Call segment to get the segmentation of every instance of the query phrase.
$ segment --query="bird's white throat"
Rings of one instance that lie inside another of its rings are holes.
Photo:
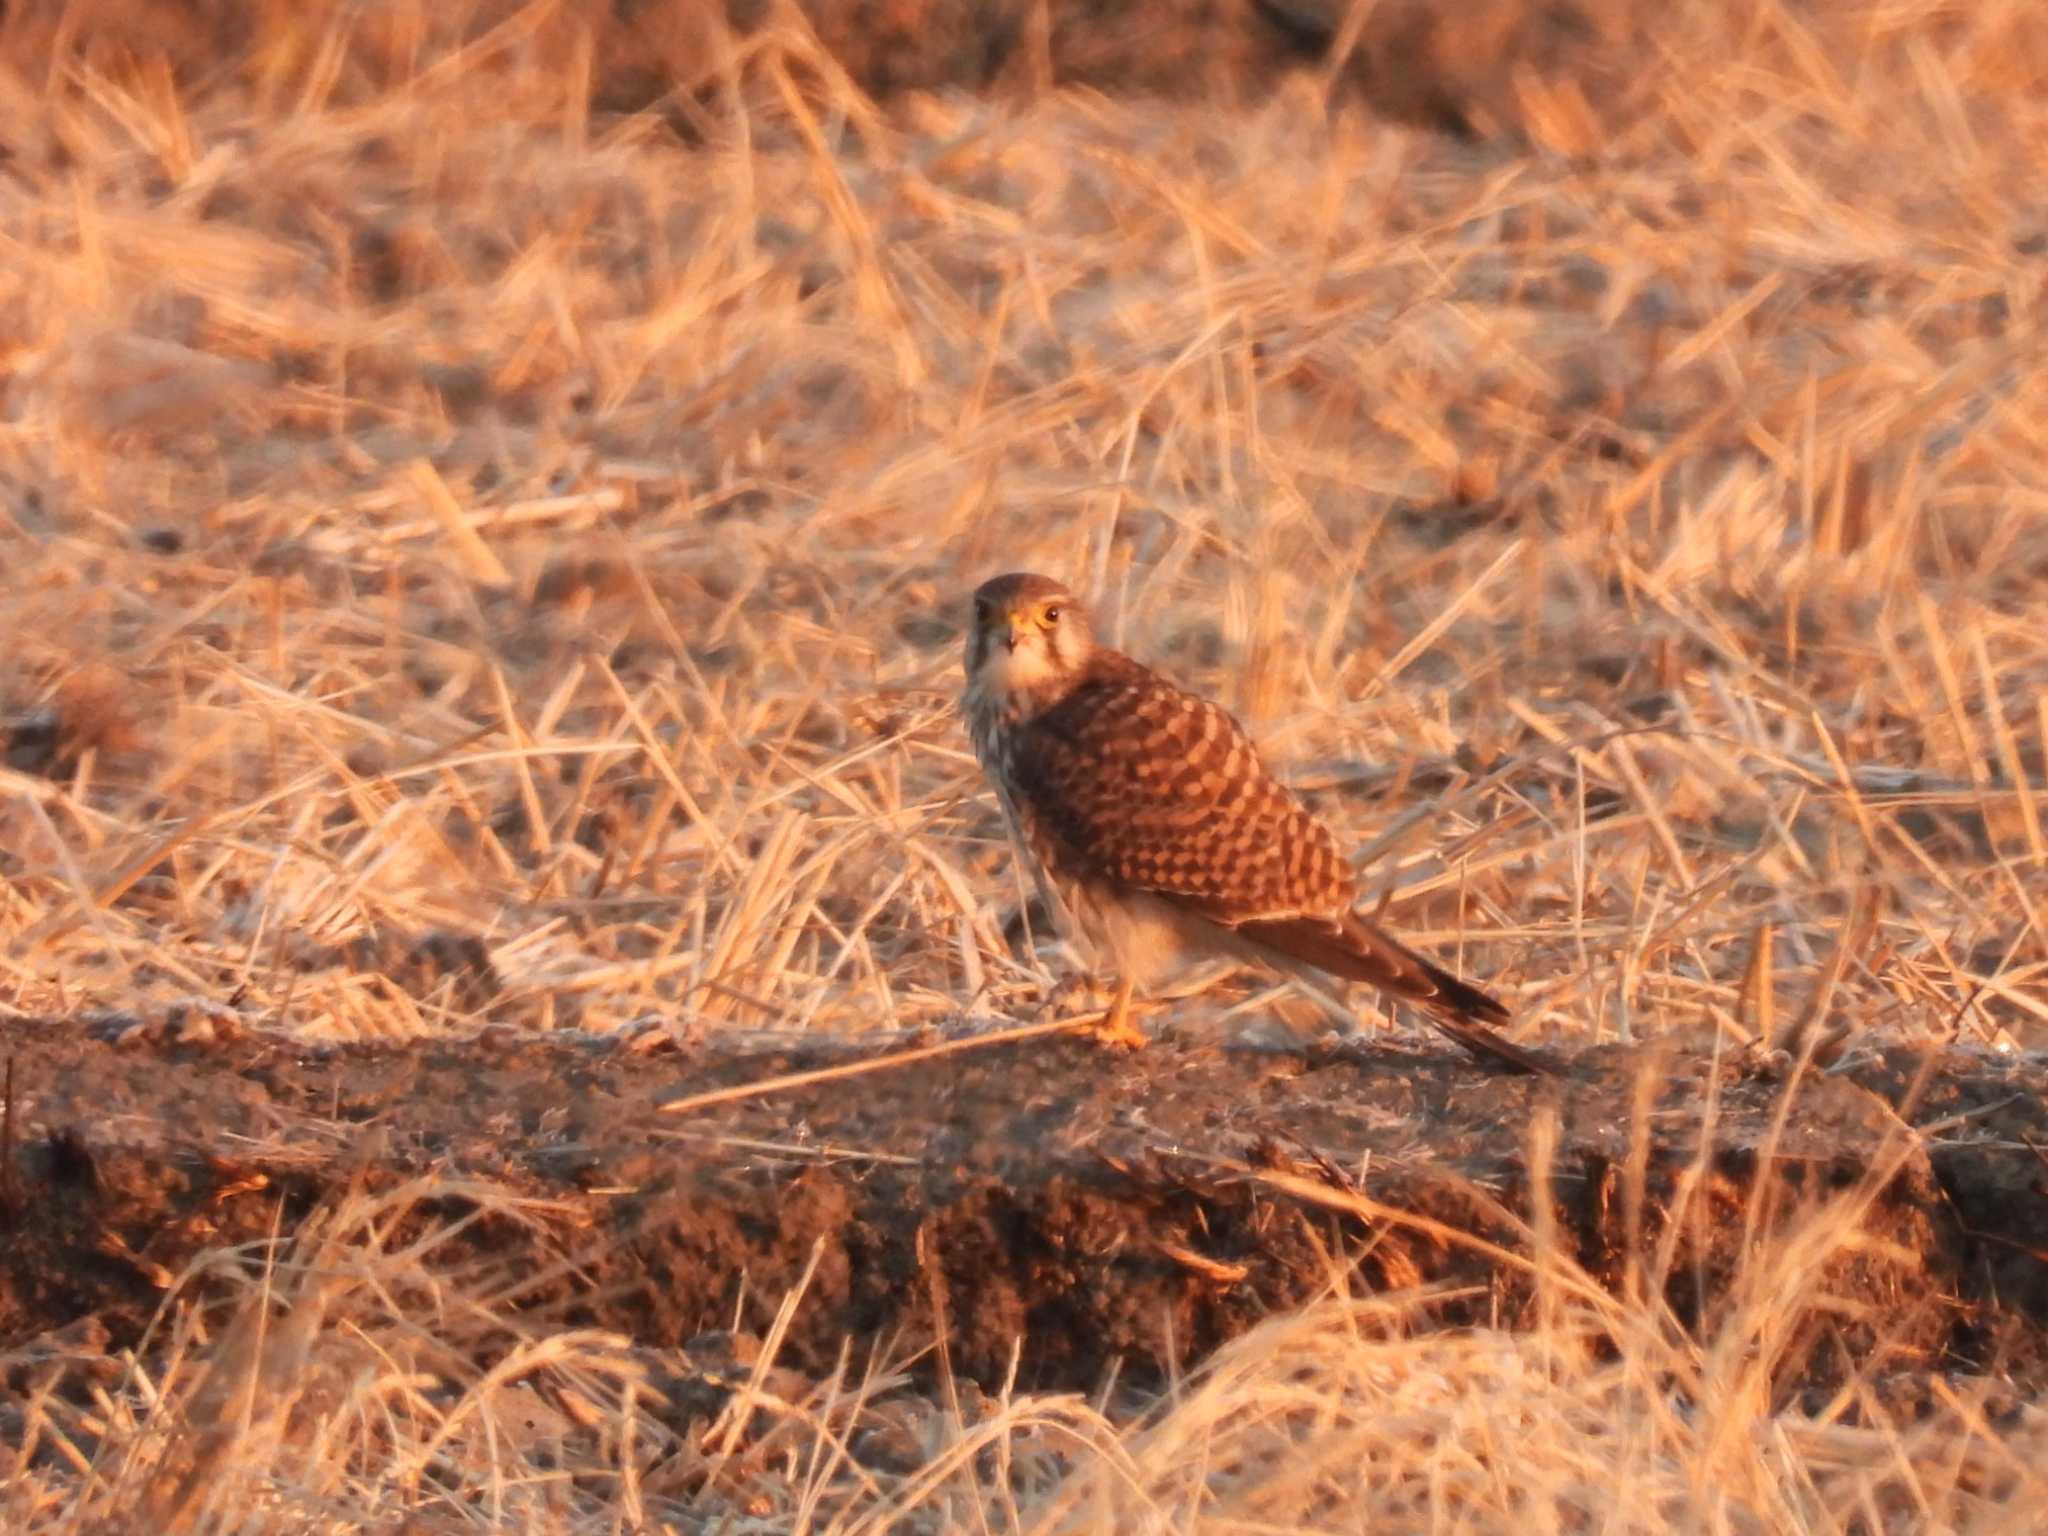
[[[1043,639],[1033,639],[1013,650],[999,643],[991,645],[984,659],[976,683],[994,699],[1000,701],[1009,696],[1033,693],[1054,680],[1060,671]]]

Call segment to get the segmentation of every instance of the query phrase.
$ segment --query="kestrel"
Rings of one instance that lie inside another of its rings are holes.
[[[1099,1034],[1113,1043],[1141,1045],[1145,1038],[1128,1017],[1134,989],[1153,990],[1177,973],[1216,957],[1256,962],[1294,976],[1318,972],[1367,983],[1418,1004],[1443,1033],[1474,1054],[1524,1073],[1554,1070],[1488,1028],[1510,1017],[1495,999],[1397,942],[1353,911],[1356,882],[1330,831],[1270,771],[1231,714],[1093,638],[1088,612],[1061,583],[1039,574],[1010,574],[987,581],[974,594],[963,706],[974,750],[996,792],[1018,853],[1054,919],[1120,982]]]

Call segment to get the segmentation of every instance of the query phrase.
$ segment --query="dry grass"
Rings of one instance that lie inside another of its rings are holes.
[[[1421,1292],[1355,1296],[1336,1272],[1324,1299],[1227,1344],[1192,1378],[1147,1403],[979,1389],[943,1376],[935,1393],[910,1389],[907,1361],[880,1355],[815,1381],[776,1367],[774,1331],[756,1359],[712,1360],[512,1311],[530,1276],[435,1262],[453,1228],[417,1225],[422,1210],[473,1202],[472,1217],[545,1224],[558,1215],[445,1181],[425,1181],[381,1197],[349,1196],[286,1242],[216,1255],[208,1278],[225,1297],[208,1308],[173,1307],[159,1337],[110,1357],[88,1340],[58,1338],[0,1356],[12,1474],[0,1483],[0,1518],[18,1532],[452,1530],[821,1532],[1380,1531],[2017,1532],[2032,1529],[2048,1483],[2048,1413],[1982,1381],[1931,1379],[1926,1401],[1902,1412],[1872,1377],[1797,1411],[1777,1406],[1770,1379],[1789,1323],[1839,1307],[1819,1281],[1822,1266],[1857,1240],[1854,1196],[1758,1254],[1714,1329],[1695,1339],[1653,1300],[1655,1286],[1610,1297],[1547,1246],[1537,1329],[1446,1334],[1417,1326],[1434,1298]]]
[[[786,18],[739,40],[707,25],[663,112],[604,115],[572,8],[378,10],[353,32],[257,7],[241,52],[174,68],[136,41],[50,53],[48,17],[0,21],[8,152],[0,167],[0,715],[0,998],[38,1013],[230,998],[252,1024],[307,1036],[400,1038],[500,1019],[610,1031],[651,1015],[683,1027],[858,1032],[970,1013],[1024,1021],[1063,962],[1006,935],[1018,891],[952,714],[961,594],[994,569],[1045,567],[1101,593],[1111,636],[1230,701],[1362,851],[1398,925],[1500,990],[1529,1040],[1778,1039],[1852,1049],[1858,1031],[2019,1045],[2048,1039],[2048,371],[2041,367],[2048,42],[2029,2],[1687,6],[1638,62],[1640,112],[1579,159],[1461,144],[1329,108],[1321,76],[1285,80],[1232,112],[1162,101],[905,95],[878,107]],[[1778,1411],[1752,1388],[1680,1397],[1663,1333],[1598,1364],[1570,1307],[1543,1336],[1404,1339],[1403,1299],[1344,1297],[1244,1340],[1147,1418],[1010,1395],[981,1418],[928,1424],[929,1470],[879,1482],[830,1449],[869,1402],[848,1383],[759,1461],[674,1475],[777,1528],[877,1529],[897,1509],[934,1528],[1125,1529],[2021,1529],[2040,1502],[2040,1421],[1996,1432],[1966,1399],[1889,1431]],[[145,1486],[213,1529],[333,1529],[398,1517],[594,1530],[663,1498],[617,1341],[523,1335],[499,1313],[412,1310],[431,1282],[354,1211],[274,1257],[238,1317],[105,1389],[109,1450],[15,1475],[13,1527],[75,1530]],[[549,1473],[488,1441],[462,1362],[485,1336],[594,1405],[588,1442]],[[231,1410],[283,1337],[333,1388]],[[1573,92],[1521,78],[1539,144],[1573,145]],[[422,940],[449,931],[482,937],[489,966],[450,970]]]

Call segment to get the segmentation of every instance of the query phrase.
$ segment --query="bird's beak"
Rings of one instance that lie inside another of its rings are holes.
[[[1007,635],[1005,640],[1006,648],[1013,654],[1023,642],[1031,626],[1029,620],[1025,615],[1013,613],[1007,617]]]

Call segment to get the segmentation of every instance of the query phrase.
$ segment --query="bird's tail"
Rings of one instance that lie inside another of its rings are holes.
[[[1517,1072],[1536,1075],[1556,1075],[1555,1066],[1500,1036],[1490,1025],[1507,1024],[1512,1014],[1492,996],[1429,961],[1411,954],[1434,983],[1434,993],[1427,997],[1411,995],[1441,1032],[1475,1055],[1493,1060]]]
[[[1238,934],[1283,956],[1335,975],[1364,982],[1417,1004],[1441,1032],[1471,1053],[1521,1073],[1555,1075],[1556,1067],[1498,1035],[1490,1026],[1504,1024],[1512,1017],[1500,1001],[1403,945],[1361,917],[1349,916],[1335,922],[1307,918],[1239,925]]]

